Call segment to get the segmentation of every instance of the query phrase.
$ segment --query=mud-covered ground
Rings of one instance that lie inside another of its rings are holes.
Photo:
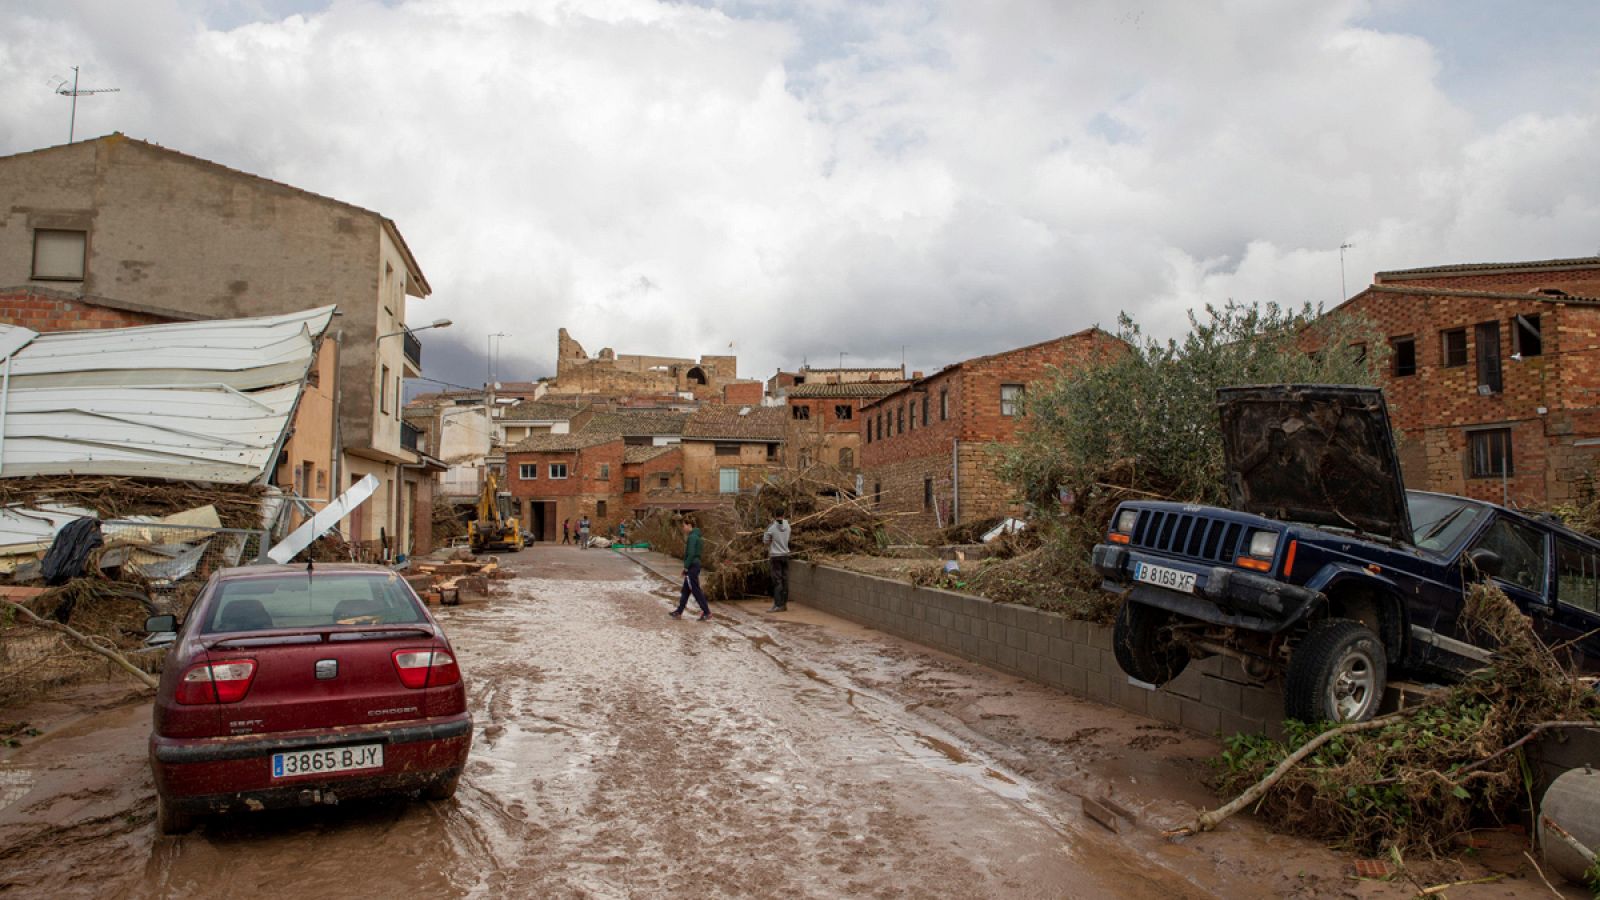
[[[1236,821],[1215,834],[1173,844],[1159,833],[1214,801],[1198,783],[1215,743],[952,659],[806,609],[768,616],[757,603],[722,605],[712,623],[667,619],[669,585],[621,554],[540,545],[506,560],[524,573],[487,602],[440,611],[467,672],[477,727],[472,759],[456,799],[438,804],[400,800],[217,820],[182,838],[157,837],[144,748],[150,709],[115,686],[99,686],[3,717],[26,716],[46,732],[0,757],[0,892],[42,896],[277,896],[1140,897],[1411,896],[1415,886],[1353,879],[1349,858]],[[1448,893],[1452,898],[1550,895],[1538,882],[1519,878]],[[1120,813],[1116,835],[1081,813],[1082,797],[1101,798]],[[1483,873],[1433,868],[1434,880]]]

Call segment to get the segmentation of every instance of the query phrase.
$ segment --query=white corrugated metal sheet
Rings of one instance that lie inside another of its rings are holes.
[[[316,341],[332,320],[332,306],[290,315],[39,335],[22,328],[0,326],[0,350],[19,347],[0,367],[0,416],[4,423],[0,445],[0,477],[69,474],[124,475],[240,484],[262,479],[273,465],[315,353]]]

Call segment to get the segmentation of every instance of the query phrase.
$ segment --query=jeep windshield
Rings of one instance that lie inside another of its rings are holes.
[[[1407,501],[1414,534],[1413,544],[1420,549],[1442,552],[1451,547],[1487,513],[1487,509],[1479,504],[1459,497],[1419,492],[1407,492]]]

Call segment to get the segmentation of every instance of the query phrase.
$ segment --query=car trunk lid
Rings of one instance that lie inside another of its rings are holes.
[[[1235,509],[1282,520],[1339,528],[1349,528],[1402,543],[1411,543],[1412,530],[1397,453],[1382,391],[1376,388],[1323,385],[1279,385],[1224,388],[1217,392],[1229,496]]]

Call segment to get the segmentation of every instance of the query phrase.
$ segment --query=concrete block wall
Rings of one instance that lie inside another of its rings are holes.
[[[1280,734],[1283,698],[1276,688],[1253,685],[1233,661],[1215,657],[1191,664],[1178,679],[1157,691],[1131,684],[1113,657],[1110,626],[1075,620],[1053,613],[795,560],[791,565],[791,600],[1001,671],[1207,735],[1247,733]]]

